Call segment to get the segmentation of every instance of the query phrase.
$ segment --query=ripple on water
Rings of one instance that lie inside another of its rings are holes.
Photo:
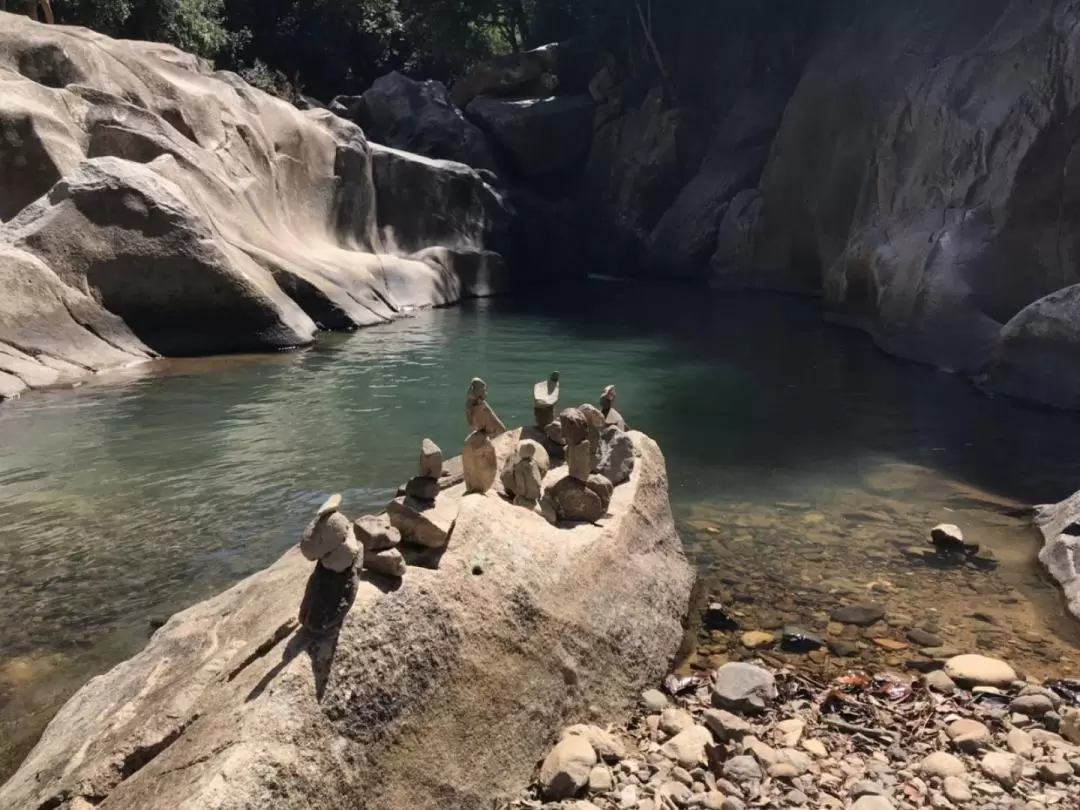
[[[268,565],[289,547],[325,495],[340,490],[350,513],[378,509],[416,468],[420,440],[430,436],[451,456],[464,440],[463,392],[474,375],[488,380],[492,405],[507,424],[531,422],[531,384],[559,369],[565,404],[596,400],[603,385],[617,382],[623,415],[659,441],[668,459],[673,501],[689,551],[716,594],[739,600],[746,622],[763,625],[790,617],[828,633],[827,614],[835,604],[871,593],[891,610],[921,623],[928,614],[965,646],[991,644],[1037,666],[1037,636],[1071,662],[1072,648],[1058,600],[1033,563],[1036,539],[1022,522],[1003,513],[993,498],[1052,501],[1070,493],[1080,445],[1080,423],[1073,415],[1038,412],[980,396],[959,379],[883,358],[862,337],[823,324],[812,305],[778,298],[725,298],[625,285],[592,285],[579,290],[428,312],[390,325],[327,338],[311,349],[289,354],[168,361],[96,380],[77,390],[34,394],[0,409],[0,658],[20,663],[0,680],[0,771],[8,771],[71,690],[145,644],[148,621],[183,608]],[[904,555],[935,522],[955,523],[996,550],[1001,564],[994,572],[940,569]],[[974,628],[966,614],[988,611],[1003,622],[996,630]],[[726,639],[709,638],[699,656],[731,655]]]

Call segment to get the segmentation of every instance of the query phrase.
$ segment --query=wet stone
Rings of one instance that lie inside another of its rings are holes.
[[[881,606],[872,604],[858,604],[836,609],[830,617],[833,621],[843,624],[864,627],[869,627],[884,618],[885,612]]]

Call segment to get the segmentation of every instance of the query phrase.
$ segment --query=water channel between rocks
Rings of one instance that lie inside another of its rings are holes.
[[[812,302],[773,297],[709,296],[698,291],[596,283],[527,298],[479,302],[325,340],[311,350],[284,355],[161,362],[150,374],[104,379],[76,390],[33,394],[0,408],[0,778],[6,778],[62,702],[82,683],[140,649],[151,624],[266,566],[293,544],[311,511],[331,491],[342,491],[349,514],[380,507],[416,468],[420,440],[430,436],[451,456],[464,439],[464,394],[471,376],[488,380],[490,402],[508,425],[531,421],[531,385],[556,368],[563,374],[563,405],[596,400],[604,384],[618,384],[619,408],[630,423],[656,437],[667,456],[674,508],[686,546],[703,577],[707,592],[732,605],[744,630],[770,630],[793,624],[823,636],[841,636],[867,664],[900,666],[916,649],[883,649],[873,636],[902,641],[912,627],[935,632],[950,647],[999,653],[1033,675],[1080,671],[1079,634],[1037,563],[1038,535],[1011,510],[1018,504],[1057,500],[1080,486],[1080,415],[1041,411],[979,394],[961,379],[884,357],[861,335],[824,324]],[[997,566],[949,565],[924,551],[929,527],[952,522],[997,556]],[[855,601],[873,601],[887,609],[886,622],[859,632],[828,624],[830,610]],[[704,632],[688,668],[746,656],[736,635]],[[809,662],[824,668],[853,666],[857,658]]]

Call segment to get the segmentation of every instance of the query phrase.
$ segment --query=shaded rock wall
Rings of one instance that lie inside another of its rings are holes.
[[[502,197],[469,167],[397,153],[391,161],[375,154],[360,128],[322,109],[303,112],[166,45],[114,40],[80,28],[40,25],[21,15],[0,14],[0,282],[0,397],[83,373],[161,355],[283,349],[309,343],[318,328],[346,329],[384,322],[411,308],[445,304],[479,292],[506,289],[505,266],[489,255],[512,216]],[[484,285],[473,283],[480,263],[486,268]],[[441,254],[410,255],[439,245]]]
[[[437,571],[412,565],[399,585],[361,575],[357,598],[337,637],[319,640],[291,630],[311,567],[295,548],[269,569],[171,618],[140,654],[87,684],[61,710],[17,773],[0,790],[0,806],[14,810],[45,807],[69,810],[89,803],[103,810],[229,808],[482,808],[519,791],[559,729],[591,708],[600,722],[613,720],[632,708],[641,690],[663,676],[679,646],[694,576],[673,526],[664,458],[651,438],[635,433],[636,462],[630,481],[616,488],[609,515],[597,525],[550,526],[544,518],[494,495],[464,495],[461,483],[439,496],[455,501],[457,516]],[[497,440],[507,451],[517,440],[516,430]]]

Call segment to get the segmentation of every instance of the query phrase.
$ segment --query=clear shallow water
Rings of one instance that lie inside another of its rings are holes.
[[[295,542],[312,509],[330,492],[342,491],[349,513],[379,508],[415,470],[420,441],[429,436],[453,456],[464,439],[464,393],[471,376],[486,378],[492,405],[508,425],[531,421],[531,384],[558,368],[565,404],[596,400],[604,384],[617,383],[623,416],[659,441],[667,456],[674,504],[688,549],[715,591],[744,598],[748,622],[764,625],[792,617],[818,629],[831,601],[865,591],[905,612],[968,613],[971,605],[989,605],[1001,618],[990,640],[958,624],[952,639],[998,645],[1016,657],[1044,648],[1070,664],[1076,638],[1057,597],[1034,563],[1038,540],[1022,521],[1001,515],[998,501],[1053,501],[1080,486],[1080,416],[1035,410],[980,395],[959,379],[881,356],[862,336],[824,324],[811,303],[772,297],[710,297],[699,291],[597,284],[529,300],[495,301],[427,313],[383,327],[329,338],[312,350],[286,355],[162,363],[152,375],[106,380],[79,389],[36,394],[0,407],[0,776],[8,772],[65,698],[81,683],[137,650],[146,640],[149,620],[180,610],[272,562]],[[1001,566],[994,572],[941,569],[904,550],[924,543],[927,528],[940,521],[955,522],[996,551]]]

